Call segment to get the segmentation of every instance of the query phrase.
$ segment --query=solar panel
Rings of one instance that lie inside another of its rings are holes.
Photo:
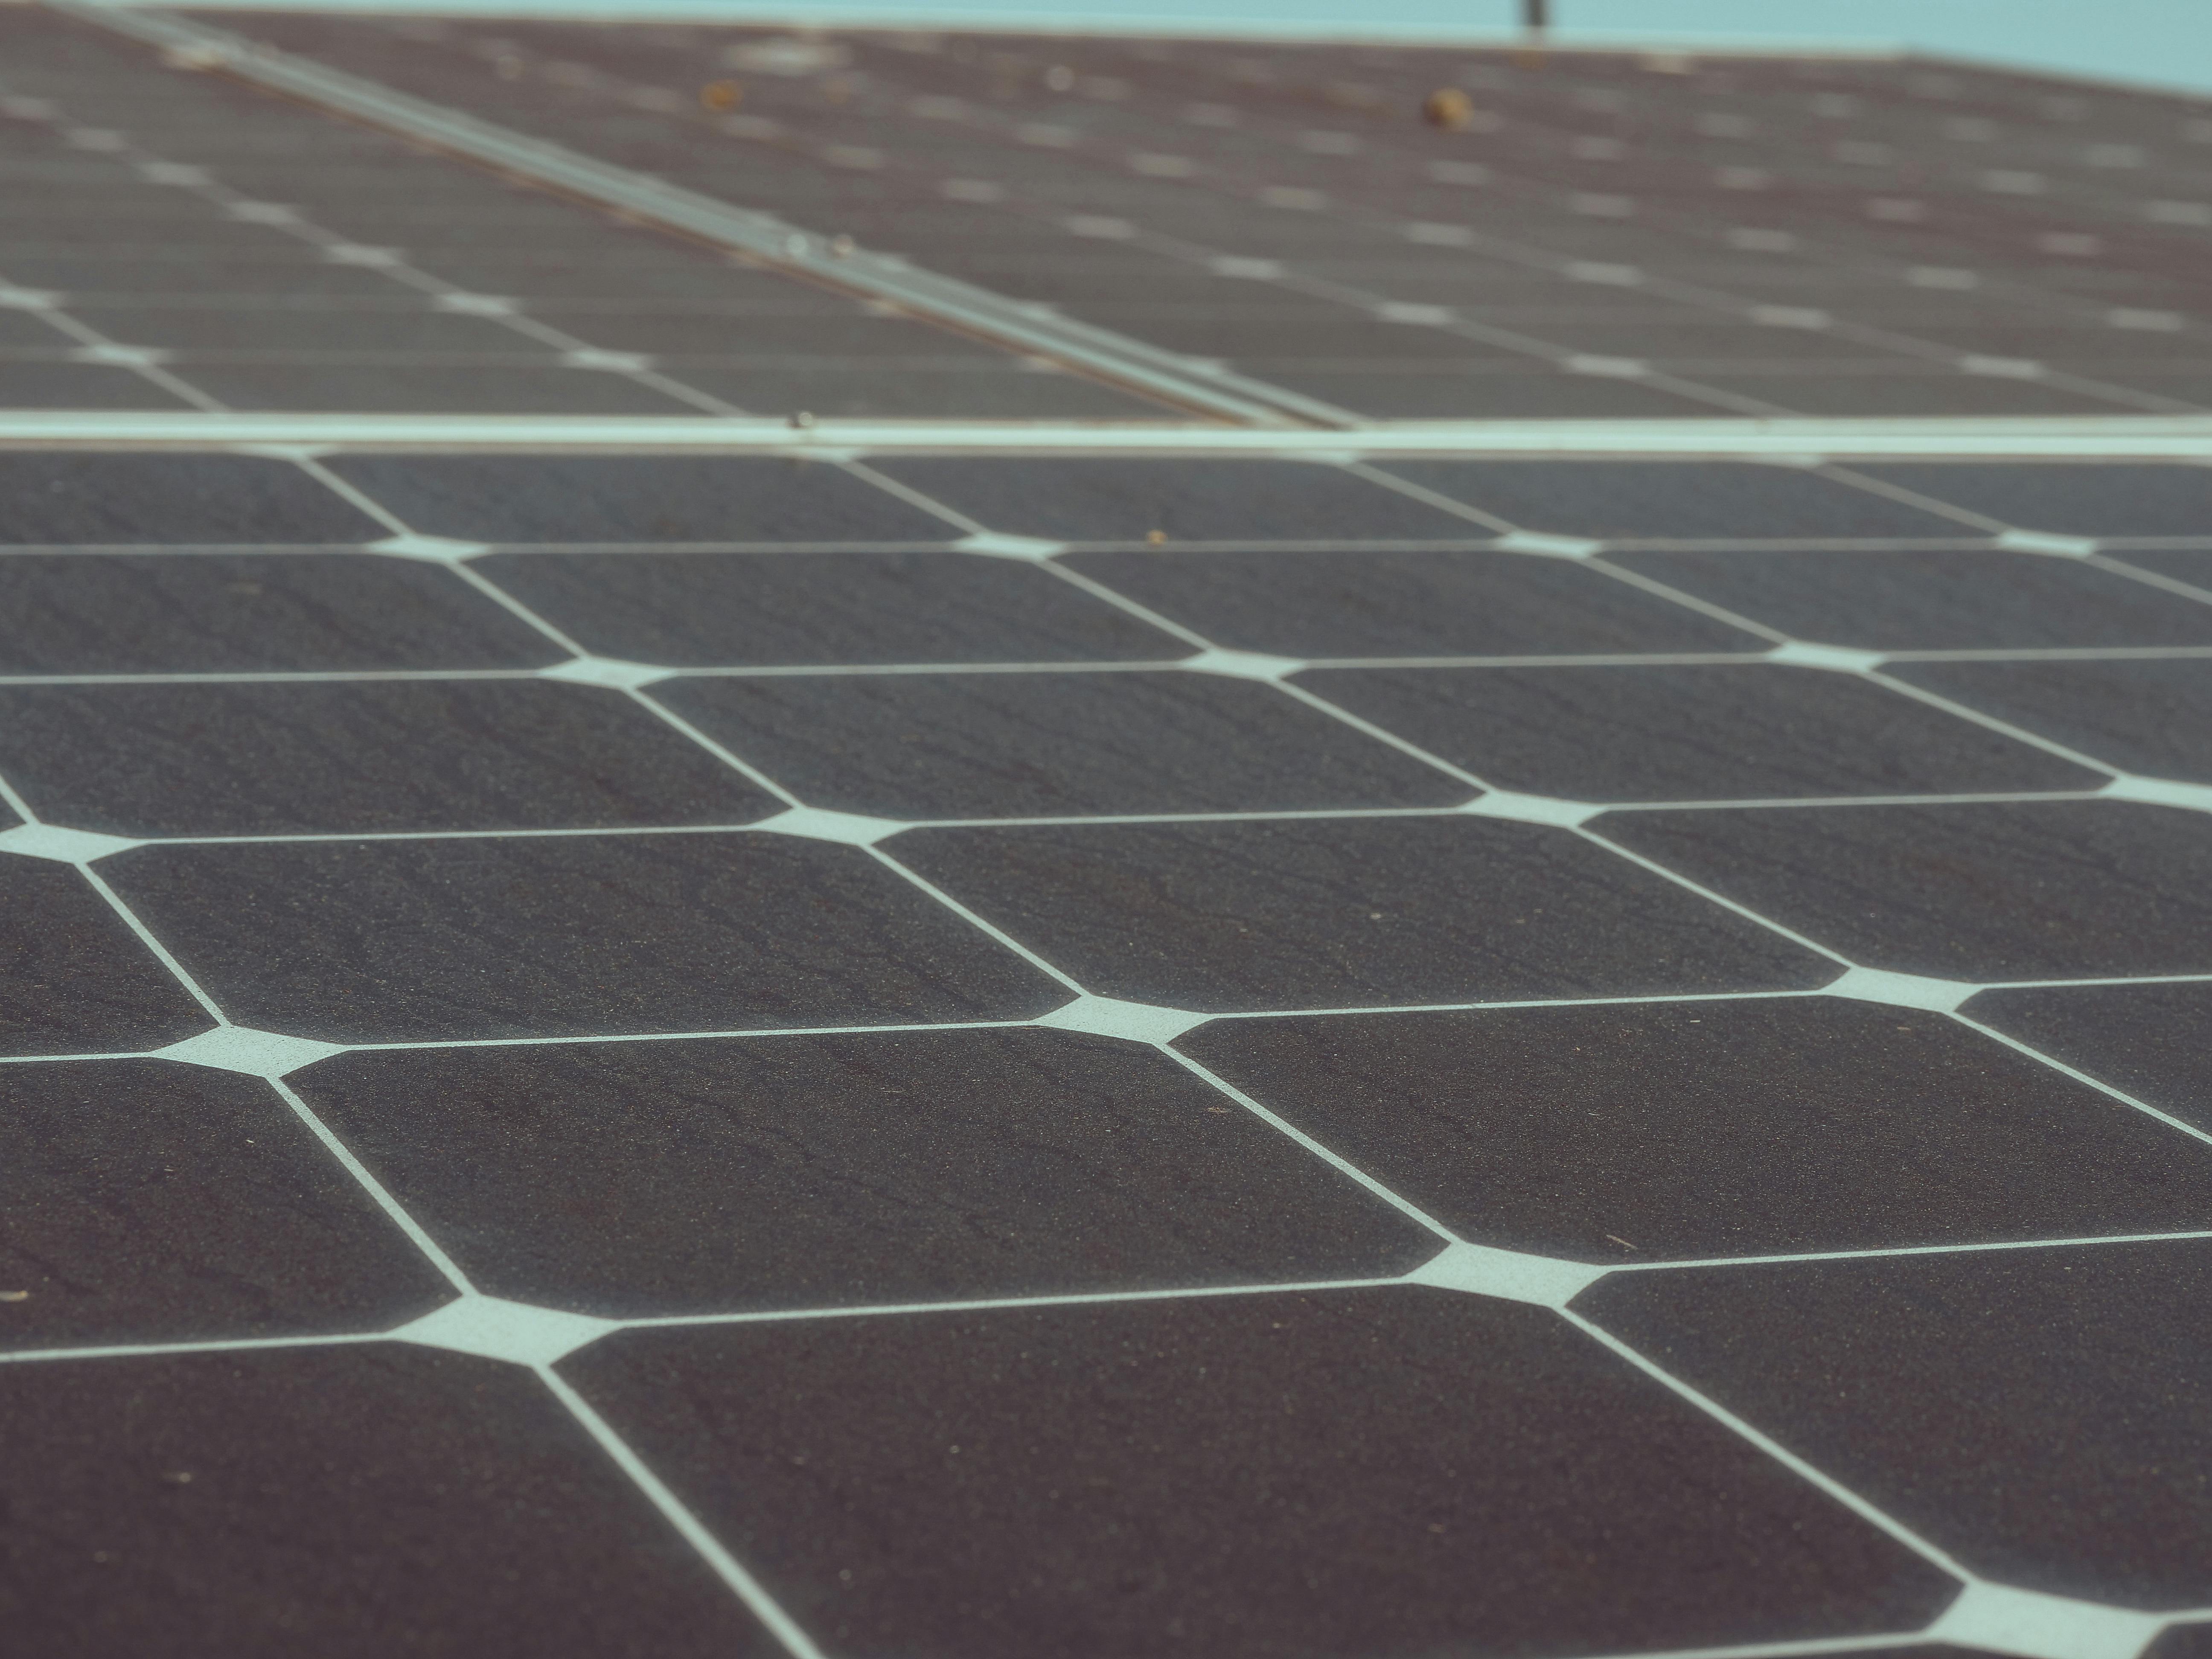
[[[3,1607],[35,1652],[1248,1656],[1994,1653],[2037,1659],[2190,1659],[2207,1629],[2202,1342],[2212,1121],[2200,1027],[2212,989],[2212,501],[2189,199],[2212,128],[2187,100],[1925,63],[99,9],[0,9],[0,1406],[12,1428]]]

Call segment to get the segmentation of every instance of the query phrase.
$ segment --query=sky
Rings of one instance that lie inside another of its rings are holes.
[[[2212,94],[2212,0],[1551,0],[1554,36],[1562,42],[1651,41],[1667,44],[1784,42],[1896,46],[2094,77]],[[1464,39],[1512,28],[1522,0],[305,0],[336,9],[526,12],[538,14],[723,16],[737,20],[911,21],[922,24],[1000,21],[1009,27],[1145,27],[1196,33],[1216,27],[1329,35],[1350,28],[1369,35]],[[245,0],[246,3],[301,4],[302,0]]]
[[[1745,40],[1784,36],[1895,43],[1926,50],[2091,76],[2212,91],[2212,4],[2204,0],[1552,0],[1555,23],[1565,39],[1586,33],[1661,33]],[[1486,11],[1503,23],[1518,15],[1518,5],[1505,0],[1391,0],[1392,8],[1442,18]],[[1313,0],[1263,0],[1285,11]]]

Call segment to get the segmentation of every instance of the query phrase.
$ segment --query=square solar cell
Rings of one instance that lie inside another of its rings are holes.
[[[11,923],[7,947],[0,952],[0,1051],[13,1055],[113,1053],[156,1048],[194,1036],[211,1023],[204,1010],[81,872],[54,858],[22,855],[29,843],[19,830],[15,841],[0,850],[0,902]],[[44,847],[70,858],[114,848],[56,842],[50,836]]]
[[[175,392],[127,368],[20,357],[0,360],[0,408],[66,410],[182,410],[191,405]]]
[[[1603,1326],[1644,1346],[1690,1384],[1788,1440],[1803,1455],[1917,1527],[1980,1573],[2106,1604],[2157,1610],[2197,1605],[2212,1589],[2203,1556],[2183,1542],[2204,1524],[2209,1499],[2188,1472],[2200,1454],[2207,1382],[2172,1338],[2173,1322],[2203,1293],[2209,1249],[2198,1241],[1806,1264],[1783,1276],[1753,1267],[1618,1279],[1591,1297],[1588,1310]],[[2001,1491],[1978,1472],[1995,1465],[2008,1471]],[[1802,1381],[1818,1376],[1817,1404]]]
[[[1912,699],[1876,682],[1820,669],[1727,664],[1714,665],[1369,669],[1316,672],[1299,677],[1299,685],[1504,788],[1590,801],[1682,800],[2102,788],[2107,777]]]
[[[404,1322],[447,1300],[451,1289],[262,1079],[165,1060],[0,1066],[0,1184],[10,1224],[0,1244],[0,1284],[22,1293],[0,1307],[0,1329],[9,1349],[76,1347],[105,1344],[258,1339],[374,1328]]]
[[[1605,1264],[2191,1229],[2212,1184],[2212,1153],[2142,1114],[2114,1112],[2108,1097],[1936,1015],[1827,997],[1214,1021],[1177,1044],[1315,1139],[1474,1241]]]
[[[491,543],[641,543],[945,542],[961,534],[946,522],[832,465],[767,459],[677,455],[564,457],[444,454],[346,457],[333,462],[333,470],[422,532]]]
[[[716,307],[529,307],[532,314],[588,337],[599,347],[690,358],[758,357],[774,361],[890,358],[896,361],[961,360],[1004,365],[1004,354],[977,341],[905,319],[828,309],[807,296],[787,307],[764,301],[751,313],[733,301]]]
[[[1915,662],[1893,665],[1887,672],[2118,768],[2148,776],[2212,784],[2212,661],[2197,656],[2085,660]]]
[[[2136,405],[2064,386],[2011,377],[1978,378],[1961,374],[1917,374],[1904,371],[1858,374],[1804,372],[1766,374],[1699,369],[1696,376],[1700,385],[1768,404],[1794,414],[1843,418],[1990,416],[2111,415]]]
[[[1877,1631],[1918,1623],[1951,1596],[1953,1583],[1885,1534],[1751,1451],[1668,1389],[1535,1309],[1412,1290],[1254,1297],[628,1334],[569,1361],[564,1370],[726,1540],[777,1539],[763,1567],[779,1596],[854,1646],[991,1655],[1127,1653],[1163,1637],[1238,1659],[1308,1647],[1613,1649],[1631,1642],[1699,1645],[1717,1633]],[[1686,1576],[1725,1594],[1684,1595]],[[842,1494],[882,1493],[866,1514]]]
[[[1772,405],[1756,387],[1742,388],[1742,398],[1698,398],[1662,385],[1646,385],[1640,379],[1508,368],[1474,371],[1303,360],[1278,356],[1242,359],[1240,371],[1370,418],[1397,420],[1492,420],[1671,419],[1741,413]]]
[[[679,666],[1175,659],[1189,653],[1189,644],[1030,564],[955,552],[827,554],[501,554],[475,565],[594,652],[612,658]]]
[[[483,318],[441,313],[420,304],[411,309],[319,307],[122,305],[72,302],[70,313],[119,342],[197,353],[319,353],[343,360],[367,354],[471,354],[482,356],[544,356],[542,345]],[[182,372],[198,381],[206,366],[195,357]]]
[[[11,1619],[21,1640],[53,1650],[91,1643],[120,1653],[181,1644],[227,1653],[268,1652],[298,1642],[343,1659],[365,1659],[433,1629],[475,1648],[520,1642],[546,1651],[573,1643],[603,1652],[641,1642],[659,1654],[763,1658],[781,1650],[555,1399],[524,1369],[404,1343],[314,1350],[197,1354],[0,1367],[0,1410],[46,1450],[35,1470],[18,1469],[15,1489],[45,1518],[21,1548]],[[392,1537],[392,1516],[408,1517],[405,1538]]]
[[[77,296],[155,305],[186,296],[211,293],[233,300],[260,296],[273,305],[310,295],[383,300],[393,292],[390,279],[365,268],[324,263],[307,253],[293,254],[282,248],[251,252],[136,243],[103,252],[79,246],[47,244],[34,251],[10,254],[5,266],[9,280],[31,289],[58,290]]]
[[[550,353],[536,362],[510,361],[467,363],[280,362],[222,360],[202,355],[180,361],[179,371],[233,409],[264,411],[601,416],[663,416],[696,412],[696,405],[623,374],[562,366]]]
[[[2126,571],[2142,571],[2185,585],[2182,590],[2202,603],[2212,602],[2203,596],[2212,595],[2212,549],[2199,550],[2180,549],[2148,550],[2133,549],[2120,554],[2100,556],[2100,562]]]
[[[1598,832],[1871,967],[1972,982],[2027,978],[2212,972],[2212,921],[2203,897],[2212,879],[2212,823],[2196,812],[2118,801],[2075,801],[1774,808],[1744,813],[1642,812],[1610,815]]]
[[[889,843],[902,860],[1104,995],[1211,1012],[1649,993],[1659,988],[1708,990],[1812,987],[1833,977],[1833,965],[1562,830],[1465,817],[1426,817],[912,830]]]
[[[2185,981],[2073,986],[1982,993],[1967,1006],[1970,1015],[2200,1130],[2212,1132],[2212,1072],[2199,1036],[2212,1009],[2212,982]]]
[[[914,818],[1458,805],[1476,793],[1471,787],[1266,685],[1223,676],[1169,672],[1031,674],[692,677],[659,683],[650,695],[817,805],[882,817]]]
[[[699,1042],[534,1045],[399,1051],[330,1061],[298,1081],[309,1101],[489,1291],[595,1315],[667,1315],[926,1302],[966,1297],[1394,1276],[1435,1253],[1433,1236],[1147,1047],[1061,1031],[969,1030]]]
[[[506,679],[0,686],[0,769],[46,821],[122,836],[581,828],[747,822],[782,809],[782,804],[617,691],[592,686]]]
[[[1450,655],[1596,654],[1626,652],[1726,652],[1764,649],[1766,641],[1567,561],[1485,552],[1175,551],[1079,554],[1066,562],[1225,647],[1310,659]]]
[[[756,413],[805,415],[853,419],[876,416],[915,419],[941,418],[951,410],[969,419],[1054,421],[1144,420],[1165,412],[1158,404],[1133,397],[1121,390],[1046,366],[948,356],[886,357],[872,362],[842,357],[810,364],[803,356],[757,362],[671,357],[664,371],[696,388]]]
[[[0,348],[9,351],[22,350],[32,355],[66,350],[73,342],[65,333],[43,320],[37,313],[27,310],[0,310]]]
[[[920,458],[884,460],[878,469],[998,531],[1059,540],[1143,542],[1157,532],[1170,541],[1484,539],[1494,533],[1492,526],[1473,515],[1456,514],[1340,467],[1276,461],[1133,459],[1080,458],[1009,460]]]
[[[721,1030],[1029,1017],[1066,1000],[1061,988],[868,857],[865,850],[778,835],[737,833],[331,841],[143,848],[103,863],[103,872],[212,994],[244,1024],[338,1042]]]
[[[2212,644],[2212,606],[2176,603],[2171,596],[2119,573],[2048,555],[1996,550],[1638,552],[1615,555],[1612,562],[1804,641],[1876,650],[2046,647]]]
[[[2174,536],[2212,538],[2212,467],[2103,463],[2094,465],[1976,465],[1921,463],[1856,469],[1924,495],[1945,501],[2021,527],[2081,536]]]
[[[0,454],[0,539],[24,544],[214,544],[360,543],[380,539],[390,532],[299,467],[276,460],[233,455],[33,452]]]
[[[149,551],[129,554],[9,555],[0,559],[0,667],[15,673],[159,672],[534,667],[558,660],[563,653],[529,625],[435,564],[369,553],[195,555]]]
[[[1974,532],[1936,515],[1797,468],[1724,463],[1489,462],[1392,462],[1388,471],[1529,529],[1605,539],[1859,538],[1924,538]]]

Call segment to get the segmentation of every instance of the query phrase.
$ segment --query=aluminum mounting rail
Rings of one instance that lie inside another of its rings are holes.
[[[1406,456],[1544,456],[1657,459],[1756,459],[1800,465],[1824,459],[1971,458],[2163,460],[2212,466],[2212,416],[2073,416],[1504,421],[1375,425],[1351,432],[1199,425],[824,418],[808,428],[764,417],[199,412],[0,409],[0,447],[313,452],[328,448],[748,452],[830,458],[863,453],[1265,455],[1328,461]]]
[[[1364,425],[1363,417],[1330,404],[916,267],[899,258],[846,246],[763,212],[745,209],[508,129],[233,33],[155,11],[86,0],[45,0],[50,9],[158,47],[175,67],[226,73],[793,272],[1055,362],[1194,414],[1244,427],[1346,428]]]

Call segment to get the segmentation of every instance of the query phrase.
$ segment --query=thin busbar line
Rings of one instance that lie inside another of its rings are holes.
[[[977,660],[650,665],[666,682],[693,678],[811,678],[918,676],[1155,674],[1193,670],[1188,656],[1112,659]],[[0,686],[146,685],[512,682],[543,679],[543,667],[438,668],[56,672],[0,674]],[[1812,672],[1765,651],[1482,654],[1427,654],[1304,658],[1291,672],[1675,667],[1787,668]],[[2212,646],[2160,645],[1885,649],[1868,653],[1877,659],[1867,677],[2012,737],[2027,731],[1966,706],[1887,676],[1881,671],[1896,664],[2199,662],[2212,658]],[[2038,734],[2019,739],[2047,747],[2053,740]]]
[[[520,1035],[501,1036],[344,1042],[331,1045],[343,1053],[364,1053],[723,1041],[1051,1029],[1050,1010],[1047,1015],[992,1019],[692,1029]],[[1612,993],[1578,997],[1512,997],[1483,1000],[1270,1006],[1267,1008],[1192,1012],[1200,1023],[1407,1016],[1439,1013],[1483,1013],[1568,1008],[1658,1006],[1854,997],[1833,989],[1831,984],[1808,988],[1751,988],[1704,992]],[[1961,995],[2019,990],[2130,988],[2212,984],[2212,971],[1998,980],[1966,982]],[[160,1048],[0,1054],[0,1065],[35,1066],[125,1060],[161,1057]],[[2112,1085],[2081,1073],[2103,1092],[2120,1098]]]
[[[1958,1559],[1756,1425],[1679,1376],[1621,1338],[1570,1307],[1559,1310],[1560,1318],[1754,1447],[1803,1480],[1966,1584],[1984,1581]]]
[[[1152,674],[1193,670],[1187,656],[1098,660],[951,661],[868,663],[818,662],[714,665],[650,665],[666,682],[697,678],[836,678]],[[1765,651],[1680,652],[1319,657],[1304,659],[1291,672],[1471,671],[1668,667],[1786,668],[1813,672]],[[486,668],[484,667],[39,672],[0,674],[0,686],[145,685],[514,682],[544,678],[539,667]],[[2212,659],[2212,646],[2091,647],[1962,647],[1869,652],[1881,659],[1867,673],[1897,690],[1911,683],[1896,681],[1880,672],[1891,665],[2198,661]],[[1960,716],[1989,726],[1996,718],[1975,710]],[[2053,740],[2039,735],[2032,740],[2045,747]],[[1970,706],[1958,703],[1946,711],[1958,714]],[[1938,695],[1933,707],[1954,702]]]
[[[1339,1291],[1403,1288],[1424,1284],[1419,1266],[1403,1273],[1278,1281],[1239,1281],[1104,1291],[1048,1291],[900,1302],[813,1304],[667,1315],[591,1316],[612,1334],[629,1331],[764,1324],[799,1324],[864,1319],[1321,1293]],[[1730,1257],[1687,1257],[1648,1261],[1573,1262],[1593,1269],[1592,1284],[1617,1274],[1672,1274],[1747,1267],[1786,1268],[1801,1264],[2203,1242],[2212,1238],[2212,1230],[2185,1230],[2166,1232],[2035,1238]],[[390,1328],[248,1338],[219,1338],[17,1349],[0,1352],[0,1365],[325,1346],[408,1340],[408,1321]]]
[[[696,823],[527,826],[487,830],[442,827],[397,830],[364,830],[157,835],[125,837],[138,847],[239,846],[728,836],[790,833],[774,821],[773,812],[749,820]],[[1393,807],[1335,807],[1040,815],[977,816],[893,819],[885,840],[910,830],[1035,829],[1249,823],[1350,822],[1485,817],[1480,796],[1466,805]],[[1703,799],[1578,800],[1594,814],[1783,811],[1796,809],[1998,805],[2114,799],[2102,789],[2054,789]],[[715,739],[702,738],[703,745],[757,786],[775,793],[786,808],[808,805]],[[1422,752],[1413,745],[1393,744],[1416,759]]]
[[[341,1052],[387,1052],[775,1039],[1052,1028],[1048,1015],[990,1019],[690,1029],[520,1035],[501,1036],[343,1042],[331,1045]],[[1322,1004],[1192,1012],[1199,1023],[1358,1018],[1616,1006],[1636,1007],[1855,997],[1832,989],[1832,983],[1814,987],[1688,992],[1611,993],[1577,997],[1527,997],[1364,1004]],[[2017,990],[2137,988],[2212,984],[2212,971],[2032,978],[1962,982],[1961,996]],[[0,1066],[106,1062],[160,1057],[160,1048],[0,1054]],[[2112,1086],[2085,1073],[2077,1075],[2115,1098],[2124,1098]],[[1999,1032],[1997,1039],[2011,1046],[2014,1040]]]
[[[1228,552],[1271,554],[1523,553],[1528,550],[1500,540],[1526,529],[1483,513],[1497,532],[1480,538],[1394,538],[1348,536],[1302,539],[1256,535],[1230,538],[1178,537],[1167,541],[1068,538],[1060,544],[1070,555],[1138,553],[1152,557]],[[548,541],[488,541],[487,552],[518,558],[630,556],[656,557],[939,553],[969,551],[957,540],[572,542]],[[1606,555],[1662,552],[1753,554],[2012,551],[1992,537],[1609,537],[1587,538],[1594,550]],[[0,558],[16,557],[343,556],[362,550],[352,542],[82,543],[0,543]],[[2092,537],[2100,552],[2083,560],[2096,565],[2104,555],[2167,551],[2212,551],[2212,537]],[[863,465],[834,454],[815,454],[811,459],[854,472]],[[649,455],[672,453],[649,443],[600,452]],[[34,446],[0,442],[0,453],[38,453]],[[469,453],[471,446],[434,446],[427,453]]]

